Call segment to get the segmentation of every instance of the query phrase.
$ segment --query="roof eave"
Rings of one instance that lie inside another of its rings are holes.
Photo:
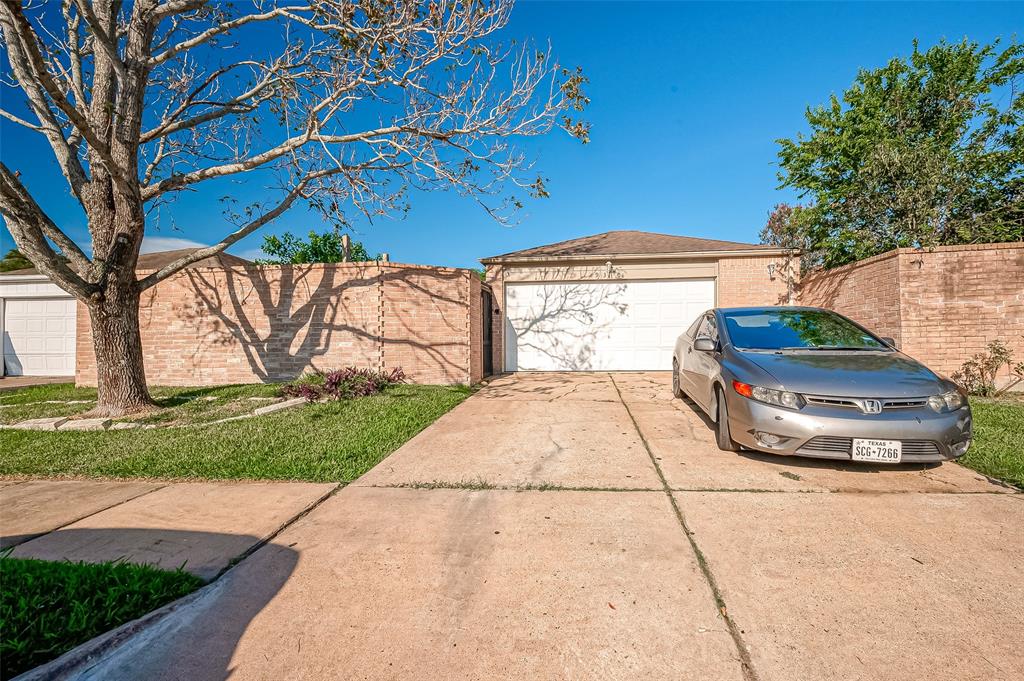
[[[0,282],[23,282],[46,281],[52,281],[44,274],[38,273],[24,274],[0,273]]]
[[[751,248],[708,251],[692,251],[668,253],[651,253],[639,254],[633,253],[562,255],[538,255],[522,256],[513,254],[484,258],[479,261],[485,265],[496,264],[536,263],[541,262],[631,260],[699,259],[729,257],[785,255],[790,254],[796,255],[800,252],[783,248]]]

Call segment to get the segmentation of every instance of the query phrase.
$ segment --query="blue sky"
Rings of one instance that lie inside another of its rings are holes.
[[[582,66],[591,81],[586,90],[593,101],[585,116],[593,125],[591,144],[583,146],[559,133],[523,145],[549,183],[550,199],[529,201],[512,227],[496,225],[475,204],[453,193],[413,194],[412,209],[404,219],[354,223],[356,237],[372,252],[388,251],[393,261],[475,267],[481,257],[614,229],[638,229],[754,243],[772,205],[795,197],[777,189],[775,140],[804,130],[803,110],[848,87],[859,67],[876,68],[894,56],[907,54],[915,37],[926,47],[942,39],[988,42],[999,36],[1024,38],[1024,5],[1016,3],[911,3],[907,4],[520,2],[504,36],[552,43],[562,64]],[[57,223],[83,244],[88,242],[86,229],[42,141],[5,122],[0,125],[0,153],[7,165],[22,169],[26,183]],[[149,251],[215,241],[225,232],[215,194],[185,195],[162,220],[162,228],[147,233]],[[322,225],[316,215],[297,208],[259,234],[289,230],[303,234]],[[231,250],[254,258],[263,236],[252,235]],[[240,196],[258,196],[264,187],[258,180],[231,185]],[[9,232],[0,227],[0,247],[4,252],[14,244]]]

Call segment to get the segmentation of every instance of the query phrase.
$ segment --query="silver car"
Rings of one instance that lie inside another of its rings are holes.
[[[673,361],[673,392],[678,398],[687,395],[714,420],[718,447],[728,451],[748,449],[777,454],[882,463],[935,462],[959,457],[969,449],[972,435],[972,415],[966,396],[951,382],[895,349],[893,340],[879,337],[844,316],[825,309],[809,307],[760,307],[756,308],[717,308],[702,314],[676,342]]]

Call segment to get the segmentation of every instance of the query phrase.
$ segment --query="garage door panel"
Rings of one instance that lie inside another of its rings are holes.
[[[506,288],[506,366],[512,370],[554,371],[563,370],[641,370],[669,368],[675,340],[698,315],[714,305],[714,279],[689,279],[685,280],[617,282],[559,282],[540,284],[509,284]]]
[[[5,299],[4,304],[4,330],[2,346],[5,372],[10,375],[74,375],[75,370],[76,332],[76,302],[69,298],[39,298],[35,299]]]

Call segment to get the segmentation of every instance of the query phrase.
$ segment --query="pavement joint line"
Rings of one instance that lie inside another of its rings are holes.
[[[169,484],[164,484],[155,488],[141,492],[128,498],[113,503],[109,505],[86,514],[62,524],[50,530],[34,535],[29,536],[18,543],[9,545],[4,550],[12,548],[61,530],[76,523],[121,505],[158,491],[169,486]],[[27,480],[23,482],[31,482]]]
[[[309,504],[301,511],[287,520],[271,533],[256,542],[243,552],[229,561],[208,583],[215,582],[228,571],[271,542],[286,529],[309,514],[319,506],[348,485],[344,482],[339,482],[331,489]]]
[[[705,556],[694,539],[662,470],[629,406],[623,398],[621,391],[613,375],[609,373],[608,375],[619,396],[621,403],[626,410],[649,457],[662,483],[664,492],[680,526],[695,555],[699,567],[710,589],[718,611],[726,623],[729,633],[733,640],[740,658],[741,670],[745,681],[759,681],[759,677],[753,665],[749,649],[743,639],[739,628],[730,616],[723,597]]]
[[[385,489],[442,490],[497,491],[524,492],[599,492],[622,493],[643,492],[662,493],[663,489],[650,487],[602,487],[547,485],[503,485],[484,483],[435,481],[430,483],[419,482],[380,484],[358,484],[353,486],[366,488]]]
[[[670,489],[674,492],[703,493],[744,493],[767,494],[837,494],[860,495],[902,495],[919,494],[941,496],[955,496],[988,495],[1003,497],[1015,497],[1024,498],[1024,494],[1018,492],[970,490],[958,491],[934,490],[888,490],[831,488],[815,489],[775,489],[753,488],[705,488],[697,487],[693,488],[678,487]]]

